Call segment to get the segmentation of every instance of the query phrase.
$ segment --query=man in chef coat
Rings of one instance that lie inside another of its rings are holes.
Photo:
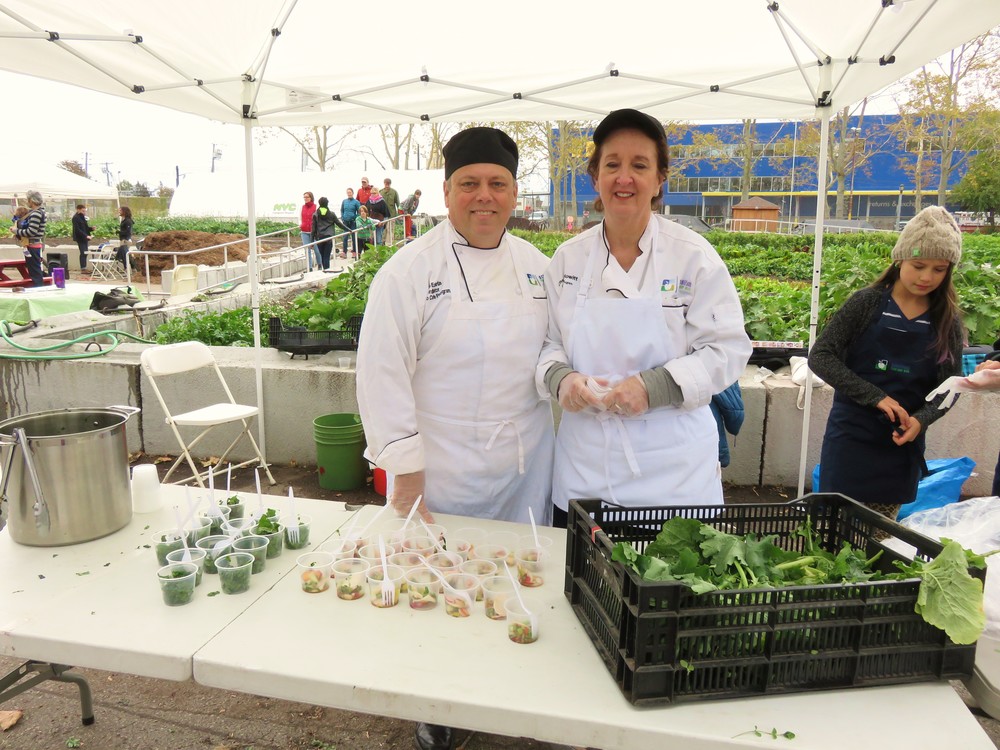
[[[553,438],[551,405],[540,398],[532,380],[548,323],[543,273],[549,260],[530,244],[509,234],[505,228],[516,204],[518,152],[514,140],[498,129],[479,127],[459,131],[444,148],[445,168],[444,196],[449,219],[406,246],[381,267],[372,284],[361,330],[357,364],[357,395],[371,461],[395,476],[390,500],[398,514],[405,515],[419,496],[421,514],[443,513],[528,523],[530,507],[538,523],[549,523]],[[419,748],[449,748],[453,741],[450,728],[419,724],[416,739]]]

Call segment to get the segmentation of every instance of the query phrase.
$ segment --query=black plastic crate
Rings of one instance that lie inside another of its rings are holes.
[[[268,326],[269,346],[296,355],[321,354],[336,350],[353,350],[357,348],[357,333],[352,331],[352,325],[350,321],[344,331],[310,331],[302,327],[284,328],[280,318],[270,317]]]
[[[639,705],[962,678],[972,674],[976,645],[955,645],[942,630],[926,623],[914,610],[920,582],[916,580],[730,590],[696,594],[682,583],[645,581],[610,557],[615,542],[630,542],[641,552],[655,538],[664,521],[676,516],[694,518],[734,534],[777,534],[776,545],[799,551],[804,540],[791,534],[808,517],[823,548],[835,553],[845,541],[871,555],[883,551],[875,567],[887,573],[901,556],[875,539],[883,532],[915,547],[918,556],[930,560],[942,550],[940,544],[891,521],[840,494],[811,494],[787,504],[659,507],[627,510],[595,500],[571,501],[568,526],[565,593],[592,642],[627,699]],[[986,572],[973,570],[972,574],[984,579]]]

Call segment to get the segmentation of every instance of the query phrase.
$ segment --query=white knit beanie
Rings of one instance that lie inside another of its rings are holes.
[[[894,262],[916,259],[934,260],[943,259],[957,265],[961,259],[962,251],[962,239],[961,232],[955,220],[947,210],[938,206],[929,206],[921,211],[906,224],[897,241],[892,252],[891,257]]]

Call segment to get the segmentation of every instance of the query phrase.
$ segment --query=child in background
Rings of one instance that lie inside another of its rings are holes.
[[[360,254],[367,249],[372,238],[372,234],[376,224],[369,216],[368,208],[363,205],[359,209],[359,214],[357,220],[358,239],[359,245],[358,251],[355,257],[360,257]]]
[[[24,227],[24,220],[30,210],[24,206],[19,206],[14,209],[12,220],[12,232]],[[28,238],[18,238],[18,244],[22,246],[27,246]]]
[[[836,390],[821,450],[819,492],[839,492],[893,519],[900,505],[914,501],[918,482],[925,473],[924,452],[926,428],[946,412],[937,408],[940,398],[925,404],[925,396],[950,376],[961,373],[963,329],[952,277],[962,253],[962,235],[953,217],[944,209],[933,205],[918,213],[903,229],[892,252],[892,265],[869,287],[853,294],[830,320],[808,355],[809,367]]]

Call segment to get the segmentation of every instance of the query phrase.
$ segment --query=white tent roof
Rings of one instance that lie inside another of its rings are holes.
[[[97,182],[54,166],[41,165],[19,166],[7,163],[0,167],[0,199],[7,201],[12,198],[23,199],[27,191],[33,189],[39,190],[46,201],[66,199],[71,200],[82,200],[103,199],[118,201],[118,194],[116,188],[103,185]]]
[[[83,6],[67,0],[0,0],[0,67],[158,104],[226,122],[243,122],[245,112],[259,125],[403,122],[420,120],[595,119],[614,108],[636,107],[664,119],[811,117],[818,102],[846,107],[1000,22],[999,0],[720,0],[635,2],[620,10],[588,1],[472,10],[446,0],[382,4],[378,25],[345,25],[341,6],[318,0],[174,0],[167,2],[96,0]]]

